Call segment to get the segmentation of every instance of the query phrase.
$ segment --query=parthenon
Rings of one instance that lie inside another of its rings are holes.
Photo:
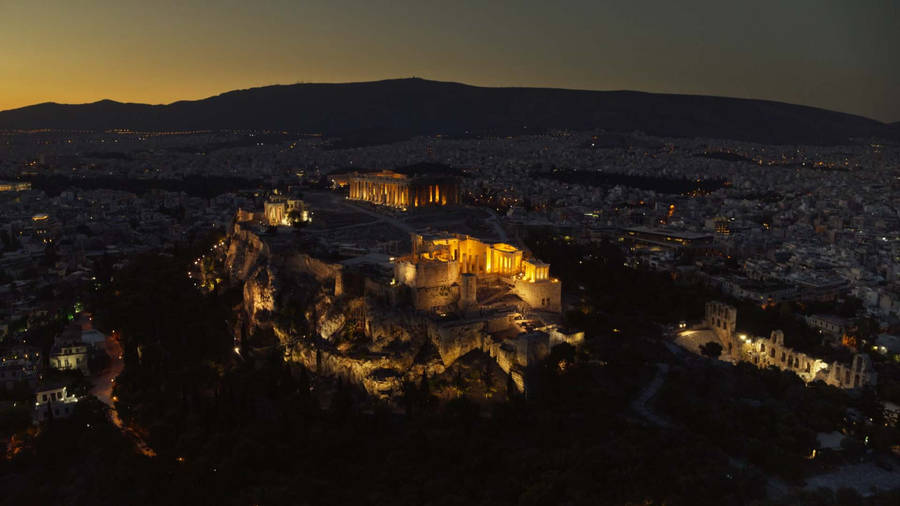
[[[346,183],[350,188],[349,199],[367,201],[372,203],[405,209],[411,207],[457,204],[459,200],[459,186],[455,178],[434,176],[411,177],[391,171],[381,171],[373,173],[354,173],[347,176]]]

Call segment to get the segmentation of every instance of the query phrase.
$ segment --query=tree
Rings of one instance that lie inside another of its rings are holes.
[[[416,402],[416,388],[414,382],[410,380],[405,380],[401,382],[402,403],[404,407],[406,416],[411,417],[413,413]]]
[[[718,359],[722,352],[724,348],[718,342],[710,341],[705,344],[700,346],[700,350],[703,355],[708,357],[712,359]]]
[[[860,318],[855,321],[855,325],[857,329],[857,337],[863,339],[868,339],[877,334],[880,330],[878,321],[873,318],[866,317]]]
[[[859,505],[863,504],[863,498],[855,489],[847,487],[841,487],[835,493],[835,498],[838,504],[850,506]]]
[[[420,385],[420,396],[427,401],[431,395],[429,381],[427,374],[427,372],[423,372],[423,374]]]

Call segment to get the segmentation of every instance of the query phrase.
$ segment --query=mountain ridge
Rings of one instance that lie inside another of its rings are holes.
[[[900,122],[888,124],[864,117],[812,107],[764,100],[697,95],[663,94],[627,90],[605,91],[577,90],[558,88],[482,87],[459,83],[408,78],[354,83],[314,83],[280,84],[234,90],[197,100],[183,100],[159,105],[119,102],[107,99],[85,104],[63,104],[47,102],[0,112],[0,129],[106,130],[115,128],[156,131],[171,130],[282,130],[339,135],[360,131],[385,130],[414,135],[484,133],[508,135],[558,129],[581,130],[638,131],[662,137],[705,137],[780,144],[840,144],[854,137],[881,137],[900,140]]]

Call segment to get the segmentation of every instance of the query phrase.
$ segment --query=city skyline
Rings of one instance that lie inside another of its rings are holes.
[[[485,86],[511,86],[638,91],[754,98],[807,105],[893,122],[900,120],[900,70],[890,64],[890,48],[900,46],[900,37],[890,29],[897,18],[897,7],[885,1],[850,6],[835,2],[800,2],[777,7],[772,3],[722,7],[701,1],[672,5],[609,6],[573,1],[554,10],[531,1],[477,8],[467,4],[448,14],[437,4],[374,6],[345,2],[338,5],[313,2],[300,7],[277,1],[251,7],[229,2],[211,8],[199,2],[188,6],[162,5],[150,10],[134,2],[98,2],[77,9],[53,1],[40,6],[12,3],[4,8],[9,26],[0,32],[0,42],[12,50],[0,65],[0,79],[8,83],[0,93],[0,111],[44,102],[87,103],[104,99],[155,104],[201,99],[235,89],[300,82],[356,82],[413,76]]]

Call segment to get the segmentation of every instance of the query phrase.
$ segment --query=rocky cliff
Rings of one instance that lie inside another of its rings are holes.
[[[423,375],[432,377],[443,372],[445,367],[440,355],[425,352],[429,344],[429,331],[420,317],[376,305],[362,294],[347,294],[342,291],[342,267],[338,264],[331,264],[304,253],[284,248],[273,254],[272,239],[237,225],[226,241],[223,276],[234,286],[242,286],[243,299],[239,316],[244,323],[241,337],[245,338],[260,330],[272,330],[285,350],[285,358],[302,364],[309,370],[319,375],[343,378],[357,384],[375,397],[390,398],[400,395],[403,381],[418,382]],[[450,353],[456,359],[459,353]]]

